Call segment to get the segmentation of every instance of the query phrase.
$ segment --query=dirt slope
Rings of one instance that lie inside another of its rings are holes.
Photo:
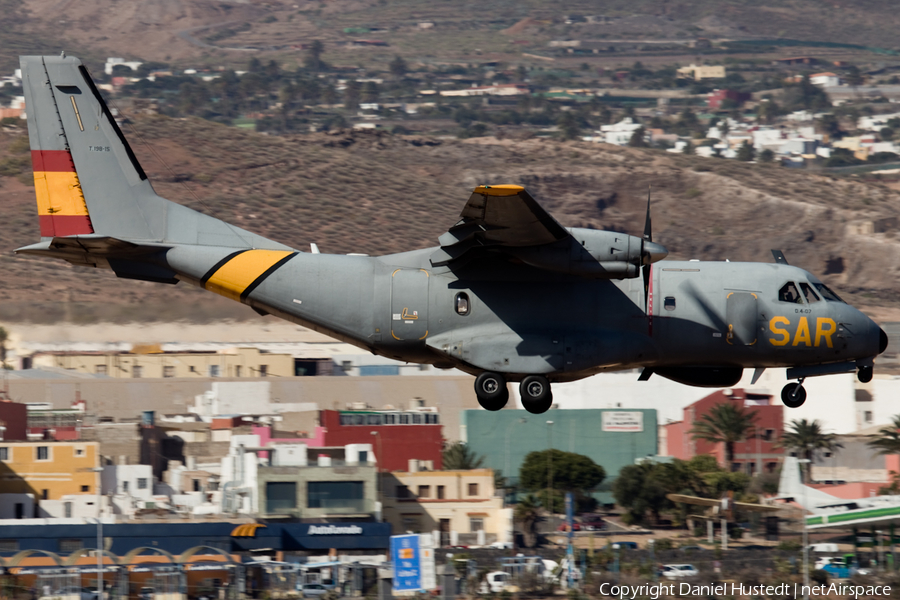
[[[897,307],[899,248],[895,216],[900,210],[900,195],[886,187],[777,168],[579,142],[518,141],[483,138],[464,141],[435,140],[368,133],[271,137],[197,120],[138,119],[132,132],[125,131],[159,194],[304,250],[314,241],[325,252],[382,254],[435,245],[437,237],[454,223],[473,186],[485,183],[518,183],[526,186],[563,225],[613,229],[640,235],[648,186],[653,185],[654,238],[668,247],[673,258],[771,261],[770,248],[782,248],[791,263],[807,268],[859,302],[874,306]],[[0,229],[0,316],[48,320],[63,318],[210,318],[247,314],[250,310],[204,294],[210,302],[196,303],[199,292],[186,287],[117,280],[110,272],[75,268],[63,263],[11,255],[11,250],[38,239],[33,194],[26,173],[17,177],[0,177],[0,208],[5,217]],[[0,133],[0,157],[21,145],[21,133]],[[860,235],[857,224],[878,221],[886,232]],[[57,303],[75,303],[76,308],[64,313]]]

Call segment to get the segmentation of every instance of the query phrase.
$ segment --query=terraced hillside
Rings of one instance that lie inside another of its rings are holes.
[[[654,238],[667,246],[673,258],[770,261],[770,248],[782,248],[790,261],[820,275],[859,304],[898,310],[900,247],[895,216],[900,210],[900,194],[881,183],[871,184],[767,166],[578,142],[478,138],[462,141],[350,132],[273,137],[199,120],[176,120],[158,117],[137,120],[128,136],[159,194],[306,251],[313,241],[325,252],[382,254],[435,245],[437,237],[454,223],[473,186],[485,183],[524,184],[563,225],[613,229],[640,234],[648,184],[653,186]],[[251,310],[188,287],[118,280],[111,272],[71,267],[64,263],[11,255],[14,248],[34,242],[38,234],[24,132],[0,131],[0,208],[5,216],[0,228],[0,319],[54,320],[59,319],[213,319],[228,316],[252,316]],[[880,233],[864,233],[875,222]]]

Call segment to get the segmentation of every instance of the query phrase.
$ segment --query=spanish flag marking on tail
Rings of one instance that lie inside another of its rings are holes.
[[[65,236],[94,233],[84,197],[71,154],[68,150],[32,150],[32,159],[41,237]]]

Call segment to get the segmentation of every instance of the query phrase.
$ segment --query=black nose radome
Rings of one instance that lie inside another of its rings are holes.
[[[879,328],[879,354],[883,353],[886,349],[888,345],[888,337],[886,333],[883,329]]]

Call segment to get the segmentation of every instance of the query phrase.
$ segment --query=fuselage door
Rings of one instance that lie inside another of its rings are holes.
[[[757,340],[757,322],[758,318],[757,295],[749,292],[727,292],[726,311],[726,322],[727,326],[726,339],[731,345],[754,345]]]
[[[421,340],[428,336],[428,290],[430,275],[425,269],[398,269],[392,273],[391,298],[391,328],[392,336],[398,340]]]

